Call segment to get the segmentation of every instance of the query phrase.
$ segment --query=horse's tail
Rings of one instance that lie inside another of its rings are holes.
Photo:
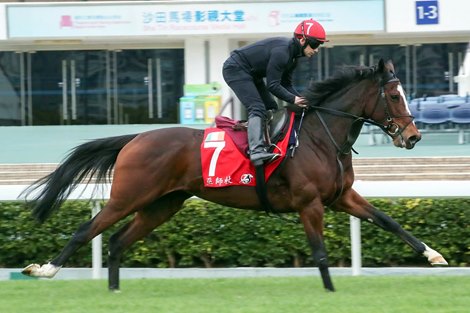
[[[97,139],[80,145],[72,150],[57,169],[48,175],[38,180],[23,192],[21,196],[27,198],[30,194],[34,193],[32,200],[26,202],[32,207],[32,215],[41,223],[45,221],[54,211],[58,209],[70,194],[81,182],[87,178],[86,184],[88,184],[95,175],[97,184],[109,181],[110,176],[118,155],[124,146],[137,136],[136,134]]]

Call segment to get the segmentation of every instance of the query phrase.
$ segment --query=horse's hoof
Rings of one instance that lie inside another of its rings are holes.
[[[22,270],[22,274],[25,275],[30,276],[34,276],[34,272],[35,274],[41,266],[38,264],[30,264]]]
[[[448,264],[441,254],[427,246],[427,245],[423,243],[425,248],[425,250],[423,253],[423,255],[427,257],[429,263],[434,266],[447,266]]]
[[[121,293],[121,290],[119,289],[111,289],[110,287],[109,291],[112,293],[116,294]]]
[[[437,256],[430,260],[429,261],[432,266],[448,266],[448,262],[441,256]]]
[[[22,271],[23,274],[29,276],[35,277],[39,277],[52,278],[59,271],[61,267],[60,266],[56,266],[50,263],[48,263],[41,266],[38,264],[31,264],[24,268]]]

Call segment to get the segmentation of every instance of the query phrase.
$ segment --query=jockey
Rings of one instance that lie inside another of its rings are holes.
[[[301,22],[295,29],[293,38],[274,37],[261,40],[233,51],[223,66],[223,75],[224,79],[247,110],[248,118],[248,139],[250,159],[254,166],[258,166],[275,159],[278,154],[268,152],[264,141],[263,130],[267,110],[278,109],[277,104],[271,94],[282,100],[300,107],[306,107],[306,100],[295,89],[292,85],[292,73],[296,66],[298,57],[311,57],[317,53],[320,45],[327,41],[324,28],[316,20],[310,19]],[[264,78],[267,80],[265,85]]]

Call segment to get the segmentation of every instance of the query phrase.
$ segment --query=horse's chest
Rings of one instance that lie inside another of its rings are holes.
[[[318,163],[318,165],[311,168],[307,171],[303,171],[305,178],[304,184],[312,184],[316,190],[325,197],[329,197],[331,193],[332,195],[343,189],[351,187],[354,177],[353,169],[349,160],[345,160],[340,163],[338,161],[334,162],[330,162]]]

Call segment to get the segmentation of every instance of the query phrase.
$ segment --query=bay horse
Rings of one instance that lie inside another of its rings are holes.
[[[352,188],[354,179],[351,150],[364,122],[376,125],[392,138],[393,145],[411,150],[421,138],[408,107],[406,96],[391,61],[380,60],[376,66],[346,66],[331,78],[311,84],[305,94],[309,104],[304,116],[298,139],[299,144],[294,157],[289,157],[272,175],[266,184],[267,197],[275,213],[297,212],[313,252],[314,263],[318,266],[324,287],[328,291],[335,291],[329,272],[326,250],[323,235],[323,218],[325,207],[344,212],[376,225],[394,234],[400,238],[418,253],[424,255],[432,265],[447,265],[446,260],[438,253],[406,231],[394,220],[373,206]],[[26,196],[35,190],[34,198],[30,202],[33,208],[33,216],[42,223],[58,208],[77,185],[93,175],[98,182],[105,182],[114,170],[109,201],[95,217],[81,225],[60,253],[49,263],[43,265],[31,264],[23,270],[23,274],[39,277],[53,277],[76,250],[120,220],[132,214],[133,218],[109,238],[108,275],[108,286],[111,291],[119,291],[119,268],[123,251],[168,220],[181,209],[186,199],[194,196],[226,206],[251,210],[264,210],[254,187],[242,186],[233,186],[222,188],[205,188],[202,176],[200,148],[204,131],[185,127],[170,127],[136,134],[98,139],[76,146],[56,170],[38,181],[25,191]]]

